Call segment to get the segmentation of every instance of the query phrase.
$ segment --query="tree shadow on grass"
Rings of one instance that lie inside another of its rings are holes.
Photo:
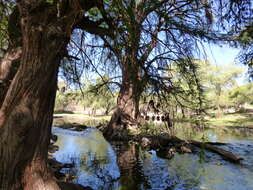
[[[54,114],[73,114],[75,113],[71,111],[61,110],[56,110],[55,109]]]

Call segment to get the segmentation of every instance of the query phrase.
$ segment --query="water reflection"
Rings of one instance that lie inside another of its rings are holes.
[[[227,138],[225,133],[218,133],[212,130],[204,134],[214,141],[230,141],[229,145],[222,147],[236,153],[245,158],[241,165],[235,165],[221,159],[221,157],[212,153],[205,152],[206,163],[199,163],[199,156],[195,154],[177,154],[170,160],[162,159],[157,156],[155,151],[143,151],[137,144],[131,143],[127,144],[119,143],[111,145],[104,139],[100,132],[94,129],[89,129],[83,132],[72,132],[62,129],[54,128],[53,132],[58,135],[57,145],[60,146],[59,151],[54,154],[57,160],[64,162],[74,162],[76,167],[63,171],[74,174],[77,176],[74,182],[89,186],[96,190],[171,190],[169,189],[178,190],[253,190],[253,143],[250,136],[241,140],[242,137],[228,133]]]
[[[66,135],[66,130],[55,128],[53,132],[58,135],[58,141],[55,143],[61,148],[54,155],[58,161],[67,163],[70,162],[74,163],[75,167],[70,169],[65,169],[64,173],[65,172],[76,175],[75,183],[83,184],[85,186],[89,186],[93,188],[98,190],[103,189],[113,189],[113,186],[117,185],[116,179],[119,178],[120,174],[115,153],[109,143],[103,138],[101,133],[98,131],[90,129],[83,132],[72,132],[68,135]]]
[[[253,129],[245,128],[225,127],[209,127],[197,128],[196,130],[196,127],[189,123],[178,123],[180,124],[176,124],[176,126],[175,135],[179,137],[184,139],[188,139],[203,140],[203,137],[205,141],[220,142],[229,142],[242,141],[249,140],[253,141]]]
[[[140,149],[136,144],[132,143],[126,143],[128,144],[120,143],[114,143],[113,146],[117,153],[118,163],[120,169],[121,175],[119,182],[119,186],[115,189],[125,190],[132,189],[137,189],[135,190],[141,189],[141,183],[145,183],[145,180],[143,174],[139,157],[140,152],[141,153]]]
[[[195,189],[216,190],[214,189],[221,190],[249,190],[253,188],[253,184],[252,180],[253,174],[249,169],[244,168],[237,165],[233,165],[218,158],[217,157],[209,160],[208,162],[202,163],[198,162],[198,159],[196,155],[185,154],[183,155],[176,155],[170,162],[168,169],[174,173],[171,175],[177,176],[180,183],[176,185],[175,189]]]

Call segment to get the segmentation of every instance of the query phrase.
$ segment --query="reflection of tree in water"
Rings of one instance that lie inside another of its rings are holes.
[[[116,182],[119,177],[119,170],[116,163],[116,158],[113,151],[107,142],[103,142],[103,146],[99,143],[97,146],[101,147],[103,149],[97,149],[94,152],[94,148],[84,154],[80,157],[80,169],[84,175],[80,177],[84,177],[86,179],[86,183],[94,189],[98,190],[99,189],[116,189],[114,188],[117,184],[117,182]]]
[[[150,186],[149,190],[150,189],[158,189],[169,190],[174,189],[174,188],[178,183],[179,185],[178,177],[173,175],[171,175],[171,173],[168,169],[169,164],[170,160],[160,158],[157,156],[155,151],[150,151],[148,153],[147,151],[143,152],[144,156],[143,155],[144,158],[142,162],[144,176]],[[186,189],[182,189],[180,190],[184,190]]]
[[[188,139],[193,140],[191,139],[198,140],[202,140],[204,135],[206,141],[215,141],[224,142],[238,140],[253,139],[253,129],[251,129],[243,127],[230,127],[232,126],[226,127],[222,127],[202,126],[198,127],[191,123],[178,123],[180,124],[176,124],[176,136],[177,136],[183,139]]]
[[[128,190],[132,189],[136,190],[141,189],[145,189],[150,188],[150,185],[148,184],[146,179],[143,173],[142,164],[142,151],[139,146],[133,143],[124,144],[122,143],[117,143],[119,144],[114,144],[117,154],[118,165],[120,169],[121,173],[120,183],[121,187],[121,190]]]
[[[78,179],[73,179],[74,182],[81,183],[85,185],[87,185],[97,190],[101,189],[116,189],[112,187],[114,187],[119,175],[116,177],[112,175],[111,175],[110,171],[114,169],[111,165],[113,164],[109,158],[109,154],[108,157],[97,157],[95,153],[93,152],[87,152],[87,154],[83,155],[78,158],[75,158],[74,163],[76,163],[75,167],[73,168],[64,169],[63,172],[69,175],[77,176]],[[88,183],[92,181],[94,183]]]
[[[76,177],[72,182],[81,184],[85,186],[89,186],[96,190],[103,190],[116,189],[110,187],[115,185],[115,180],[120,177],[119,169],[117,165],[116,156],[109,143],[105,140],[100,132],[96,130],[87,130],[83,132],[76,133],[78,132],[67,131],[60,129],[59,132],[67,132],[62,135],[58,134],[58,139],[57,143],[60,145],[60,149],[54,154],[58,161],[65,163],[74,163],[74,168],[66,169],[61,171],[70,175],[75,175]]]
[[[88,173],[96,175],[101,179],[100,174],[103,173],[103,169],[106,167],[104,166],[110,162],[110,161],[108,157],[102,157],[100,158],[96,156],[97,155],[93,153],[95,152],[89,152],[84,156],[82,157],[80,161],[81,169],[84,170]]]
[[[238,137],[242,139],[244,139],[246,137],[253,139],[253,129],[244,127],[227,127],[227,130],[225,131],[230,131],[231,135]]]
[[[65,174],[65,179],[64,181],[73,183],[75,180],[78,173],[78,168],[74,166],[75,167],[68,168],[64,168],[60,171]]]
[[[141,147],[133,143],[127,144],[118,144],[113,146],[117,149],[118,166],[119,165],[121,173],[120,183],[121,187],[120,190],[134,190],[155,189],[159,189],[168,190],[174,187],[177,182],[175,176],[171,176],[168,170],[168,160],[161,159],[157,157],[155,153],[150,153],[146,151],[141,149]]]
[[[190,154],[176,155],[171,160],[167,160],[159,158],[154,151],[144,151],[137,144],[131,143],[118,143],[113,145],[114,151],[109,143],[102,138],[103,136],[94,131],[84,137],[70,136],[59,137],[58,143],[60,147],[59,151],[55,153],[60,161],[67,163],[75,163],[75,167],[70,169],[64,169],[66,174],[67,173],[77,176],[75,183],[79,183],[85,186],[89,186],[96,190],[130,190],[163,189],[163,190],[174,189],[189,190],[205,188],[214,189],[219,189],[219,184],[223,184],[226,189],[233,189],[234,183],[227,183],[236,179],[238,187],[244,182],[246,188],[253,186],[251,179],[252,173],[252,157],[250,153],[253,151],[253,146],[251,142],[237,143],[225,147],[231,151],[237,151],[245,160],[242,164],[248,168],[238,168],[223,161],[219,157],[207,152],[206,155],[210,158],[208,163],[200,164],[198,155]],[[218,140],[231,138],[236,139],[235,135],[245,132],[245,135],[250,135],[251,130],[247,129],[237,129],[233,130],[230,128],[214,129],[211,128],[203,130],[207,136],[211,134],[211,137],[216,135]],[[183,132],[189,132],[195,129],[184,125]],[[201,138],[196,132],[195,138]],[[227,179],[222,181],[220,179]],[[121,177],[119,178],[121,172]]]

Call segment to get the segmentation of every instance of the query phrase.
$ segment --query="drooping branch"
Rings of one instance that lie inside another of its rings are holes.
[[[115,37],[114,36],[113,31],[110,29],[105,28],[100,26],[104,21],[103,19],[98,21],[92,21],[88,18],[90,17],[83,17],[80,21],[75,24],[74,27],[80,29],[84,30],[92,34],[94,34],[100,36],[107,36],[111,38]]]

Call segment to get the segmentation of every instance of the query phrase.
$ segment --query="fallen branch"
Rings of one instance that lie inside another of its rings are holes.
[[[243,158],[237,155],[233,154],[233,153],[217,147],[211,146],[214,145],[226,145],[226,143],[216,142],[201,142],[192,140],[188,142],[180,139],[179,138],[174,136],[172,139],[174,139],[178,142],[182,141],[180,142],[184,143],[183,142],[191,144],[200,148],[203,148],[212,152],[216,153],[220,155],[226,160],[236,163],[237,163],[241,160],[243,160]]]
[[[220,148],[216,147],[213,146],[207,143],[204,143],[196,141],[190,141],[190,143],[198,147],[203,148],[212,152],[216,153],[220,155],[225,159],[229,161],[237,163],[241,160],[243,160],[243,158],[230,152]]]
[[[216,142],[205,142],[205,144],[216,145],[227,145],[229,143]]]
[[[216,153],[220,155],[226,160],[236,163],[237,163],[241,160],[243,160],[243,158],[237,155],[233,154],[233,153],[217,147],[211,146],[214,145],[226,145],[226,143],[214,142],[205,142],[205,143],[197,141],[192,140],[190,141],[185,141],[175,136],[173,136],[172,135],[171,140],[177,141],[175,142],[180,142],[182,144],[191,144],[200,148],[203,148],[212,152]]]

